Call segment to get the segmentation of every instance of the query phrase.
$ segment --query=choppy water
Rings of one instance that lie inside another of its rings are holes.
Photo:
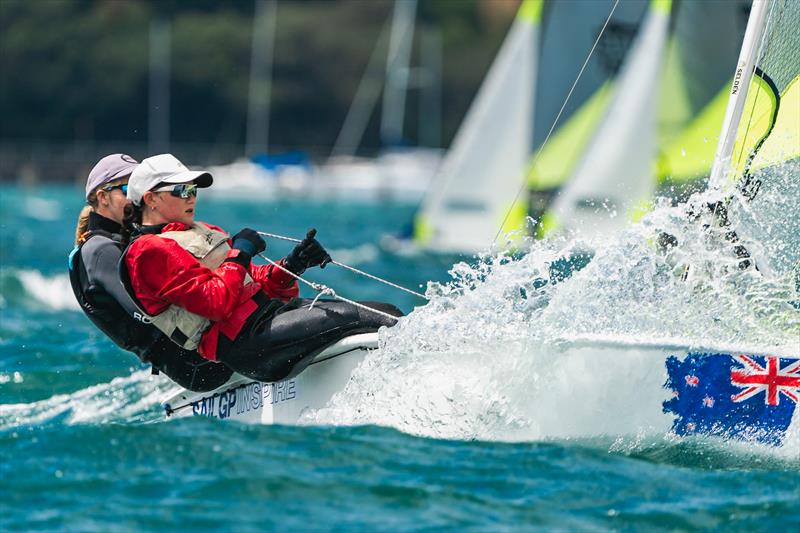
[[[52,187],[35,190],[0,188],[0,487],[0,529],[22,530],[345,529],[411,529],[471,527],[481,529],[603,529],[788,528],[800,525],[800,417],[796,414],[789,437],[781,448],[702,437],[680,438],[669,433],[669,416],[661,411],[663,366],[630,354],[565,348],[565,340],[595,336],[621,341],[680,339],[687,342],[774,347],[792,351],[800,322],[787,282],[767,282],[730,267],[734,259],[703,235],[702,225],[685,225],[679,211],[663,208],[617,242],[604,243],[588,267],[562,284],[541,284],[553,261],[577,245],[555,241],[537,245],[536,254],[475,265],[428,257],[395,257],[375,246],[381,233],[396,230],[410,218],[413,206],[351,205],[303,202],[261,203],[228,200],[200,203],[198,217],[234,230],[246,226],[297,236],[313,225],[336,259],[413,288],[433,279],[434,301],[382,336],[382,348],[357,371],[347,388],[301,427],[254,427],[210,419],[162,421],[158,401],[169,386],[100,336],[74,305],[65,270],[81,194],[79,190]],[[356,278],[342,270],[327,269],[316,277],[346,296],[392,301],[408,312],[419,304],[413,297]],[[654,253],[651,237],[656,230],[669,231],[685,244],[669,255]],[[689,262],[697,275],[682,283],[673,272]],[[271,242],[268,254],[283,256],[286,245]]]

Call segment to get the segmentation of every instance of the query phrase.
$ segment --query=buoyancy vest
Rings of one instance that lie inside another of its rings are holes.
[[[229,235],[213,229],[196,221],[191,228],[181,231],[170,231],[154,234],[158,237],[173,240],[198,260],[200,264],[211,270],[217,269],[226,259],[231,248],[228,243]],[[164,311],[156,315],[150,315],[139,305],[141,311],[147,320],[178,345],[189,350],[197,350],[203,334],[212,323],[209,319],[193,313],[178,305],[171,305]],[[123,282],[132,299],[138,303],[138,299],[134,293],[124,265],[125,255],[124,253],[120,263]],[[245,287],[254,282],[248,273],[244,282]]]

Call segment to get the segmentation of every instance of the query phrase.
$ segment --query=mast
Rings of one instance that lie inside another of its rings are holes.
[[[171,45],[171,29],[169,21],[164,18],[159,18],[151,22],[149,37],[149,66],[150,74],[149,78],[148,117],[148,149],[151,154],[163,153],[169,151],[170,123],[170,67]]]
[[[409,63],[414,34],[417,0],[395,0],[391,32],[386,68],[386,83],[384,91],[381,120],[381,140],[383,146],[396,146],[402,141],[406,98],[409,77]]]
[[[418,145],[437,148],[441,146],[441,114],[442,59],[442,43],[441,30],[437,28],[431,28],[420,33],[421,65],[418,76],[424,79],[418,83],[420,94],[419,100],[418,139]]]
[[[277,6],[276,0],[255,0],[255,11],[253,20],[251,54],[246,141],[245,152],[249,156],[268,152],[269,128],[269,111],[271,95],[271,75],[273,56]]]
[[[331,151],[330,158],[343,157],[349,157],[355,155],[378,97],[383,84],[381,72],[382,68],[381,61],[382,53],[388,39],[392,19],[388,18],[384,25],[368,61],[368,64],[360,81],[354,97],[349,108],[342,127]]]
[[[766,24],[766,15],[770,6],[769,0],[753,0],[752,7],[735,72],[720,138],[709,181],[709,187],[718,190],[723,188],[727,166],[732,154],[740,121],[745,103],[750,82],[754,71],[760,45]]]

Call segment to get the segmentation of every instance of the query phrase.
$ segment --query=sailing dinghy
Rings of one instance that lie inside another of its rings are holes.
[[[597,390],[597,401],[584,402],[597,419],[596,405],[612,405],[615,398],[622,398],[619,409],[599,412],[605,429],[629,418],[635,418],[638,411],[656,409],[662,422],[678,435],[708,435],[780,446],[791,438],[800,438],[800,334],[796,321],[788,320],[788,344],[778,346],[710,345],[678,339],[659,339],[643,342],[598,336],[573,337],[554,347],[553,364],[568,364],[585,371],[605,361],[626,364],[620,383],[639,383],[637,390],[622,386]],[[793,0],[754,1],[731,90],[710,186],[728,196],[727,208],[744,245],[752,251],[758,276],[783,282],[800,271],[800,173],[797,168],[800,157],[800,45],[796,29],[800,23],[800,3]],[[163,403],[168,417],[203,416],[260,423],[297,423],[306,411],[323,407],[350,382],[353,371],[377,345],[377,333],[348,337],[319,353],[304,372],[279,383],[261,383],[237,377],[212,393],[176,392]],[[769,301],[766,305],[782,305],[795,317],[800,306],[796,285],[786,302]],[[631,394],[658,391],[657,405],[640,405],[631,399]],[[575,394],[585,399],[596,391],[586,391],[582,380],[575,379]],[[626,416],[609,417],[612,411]]]

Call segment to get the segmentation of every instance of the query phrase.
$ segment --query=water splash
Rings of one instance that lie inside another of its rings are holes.
[[[662,402],[667,399],[663,351],[650,349],[656,339],[668,339],[683,346],[745,346],[799,355],[800,310],[793,304],[797,297],[790,277],[768,278],[751,266],[746,266],[707,205],[719,199],[700,194],[687,204],[679,206],[660,205],[639,223],[617,235],[591,241],[566,237],[528,244],[530,252],[521,258],[509,254],[483,257],[475,264],[460,263],[453,266],[451,283],[429,286],[430,304],[415,311],[395,327],[381,332],[381,348],[357,369],[347,387],[323,409],[305,415],[305,423],[387,425],[418,435],[463,439],[520,440],[565,439],[614,435],[632,444],[670,435],[671,416],[663,413]],[[586,267],[568,277],[562,268],[588,249],[595,255]],[[580,338],[614,339],[612,346],[575,344]]]

